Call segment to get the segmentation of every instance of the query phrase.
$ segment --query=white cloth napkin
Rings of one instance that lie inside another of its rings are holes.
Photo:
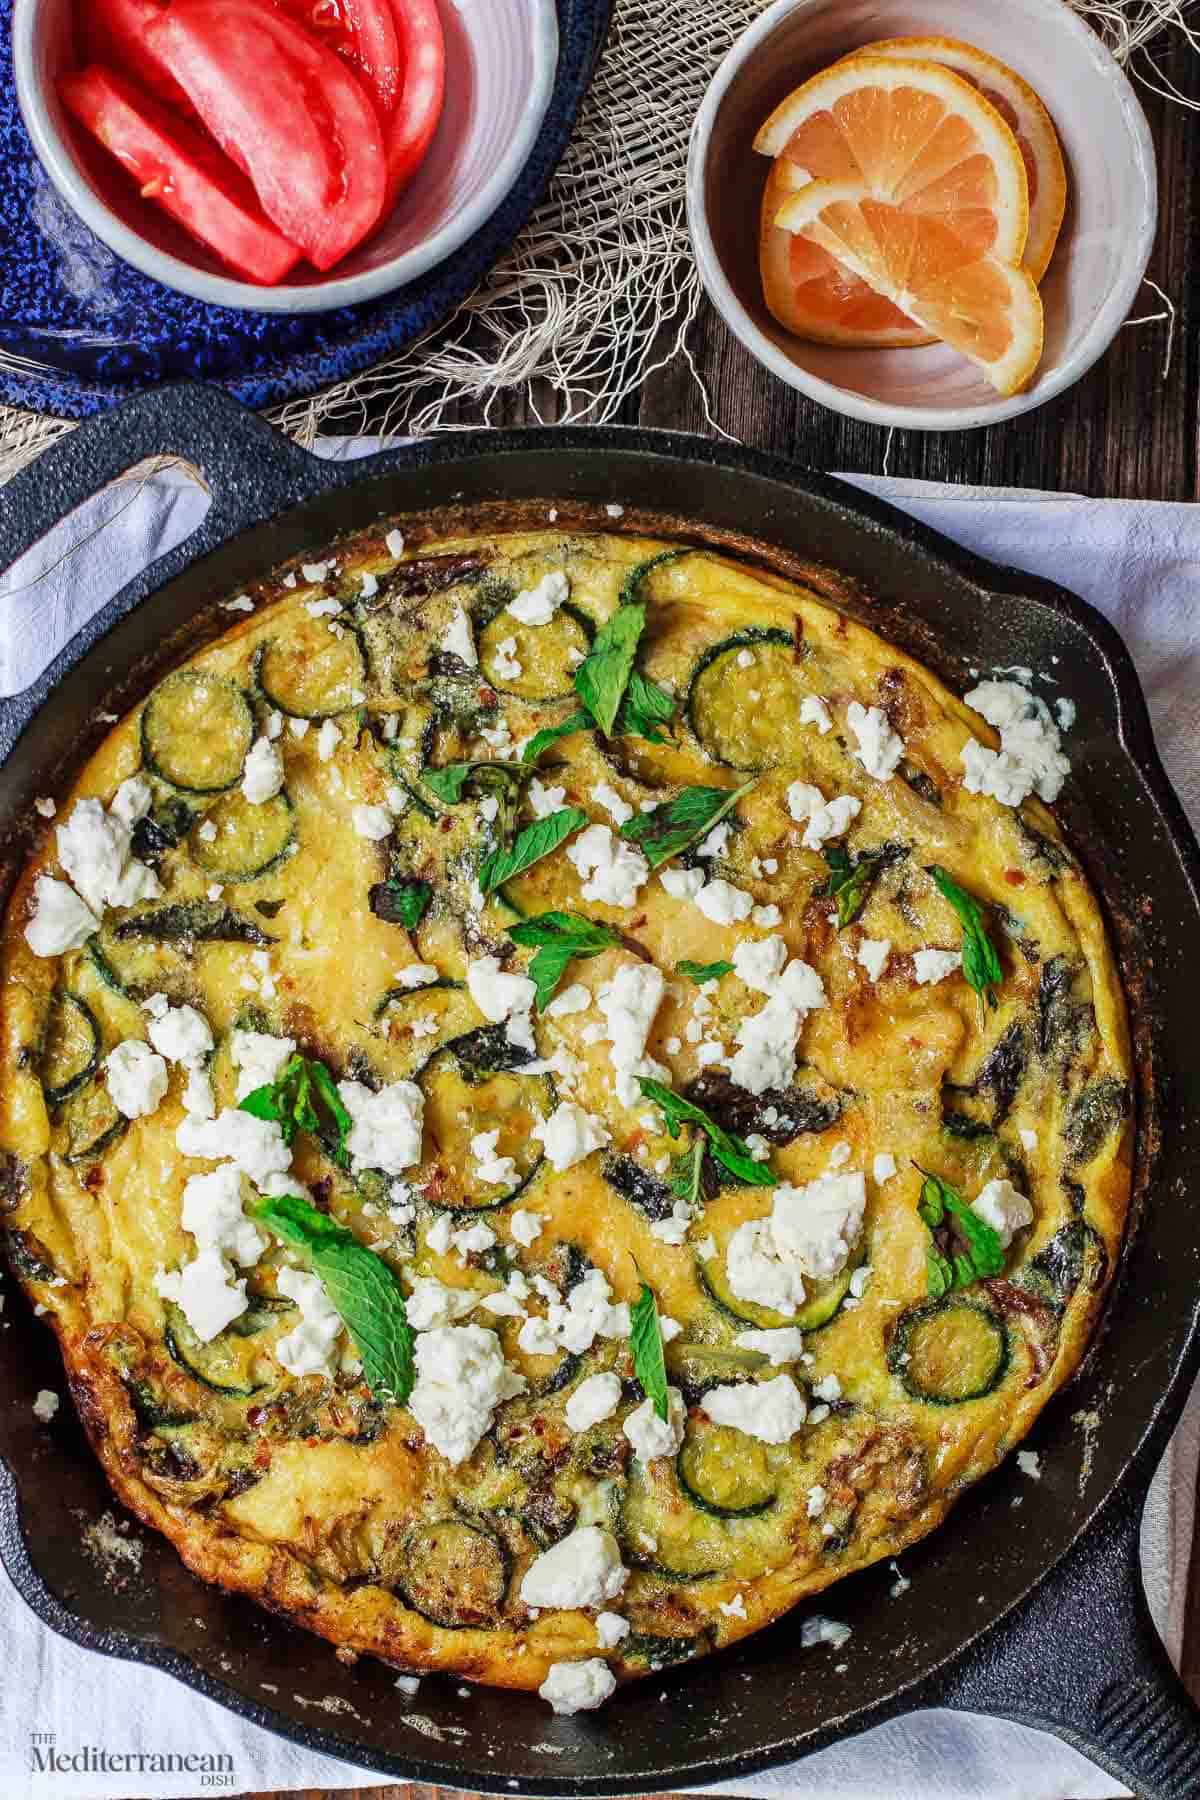
[[[1114,621],[1132,650],[1148,695],[1160,750],[1195,825],[1200,819],[1200,508],[1164,503],[1110,502],[1029,492],[960,488],[859,476],[850,478],[982,554],[1066,583]],[[345,1763],[314,1755],[240,1720],[159,1672],[95,1656],[51,1635],[27,1610],[0,1571],[0,1791],[10,1800],[125,1800],[196,1793],[196,1776],[37,1774],[30,1769],[30,1733],[54,1732],[60,1750],[91,1743],[125,1751],[225,1751],[234,1759],[234,1792],[363,1786],[372,1777]],[[728,1792],[813,1800],[1051,1800],[1103,1800],[1127,1791],[1056,1738],[1007,1723],[938,1711],[900,1719],[788,1768],[725,1785]],[[199,489],[178,470],[126,483],[93,502],[0,583],[0,692],[19,692],[45,667],[81,622],[138,570],[188,536],[207,508]],[[1192,1399],[1155,1479],[1143,1529],[1143,1569],[1152,1612],[1173,1658],[1179,1661],[1192,1537],[1200,1430],[1200,1390]],[[321,453],[345,457],[378,447],[366,440],[330,440]]]

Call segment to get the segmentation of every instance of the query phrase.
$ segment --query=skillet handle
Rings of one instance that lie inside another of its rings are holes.
[[[1172,1667],[1150,1615],[1141,1581],[1139,1543],[1142,1494],[1123,1490],[1114,1496],[1102,1517],[1023,1606],[973,1647],[961,1664],[922,1696],[931,1704],[999,1716],[1051,1731],[1125,1783],[1142,1800],[1195,1800],[1200,1793],[1200,1712]]]
[[[336,473],[215,387],[181,383],[145,393],[78,427],[13,478],[4,488],[0,512],[0,571],[4,570],[49,533],[61,520],[143,460],[157,456],[177,456],[194,465],[212,496],[212,505],[200,527],[172,556],[182,568],[233,535],[338,482]]]

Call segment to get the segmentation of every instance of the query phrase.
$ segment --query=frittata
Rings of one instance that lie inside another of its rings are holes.
[[[3,942],[0,1220],[14,1270],[59,1334],[71,1392],[116,1493],[203,1578],[246,1593],[351,1652],[543,1694],[562,1712],[596,1705],[623,1679],[726,1646],[867,1563],[890,1558],[941,1523],[956,1495],[1010,1453],[1081,1358],[1120,1248],[1132,1155],[1130,1060],[1121,989],[1099,907],[1049,808],[1068,770],[1053,715],[1026,686],[984,677],[967,705],[909,657],[805,588],[707,551],[612,533],[542,531],[417,544],[385,525],[224,600],[217,636],[120,720],[46,823],[10,902]]]

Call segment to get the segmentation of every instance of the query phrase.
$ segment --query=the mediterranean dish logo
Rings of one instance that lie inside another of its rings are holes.
[[[164,1750],[123,1750],[95,1744],[62,1747],[55,1733],[33,1732],[30,1738],[30,1770],[33,1775],[58,1776],[86,1774],[156,1775],[185,1774],[194,1779],[199,1789],[234,1788],[234,1761],[228,1753]]]

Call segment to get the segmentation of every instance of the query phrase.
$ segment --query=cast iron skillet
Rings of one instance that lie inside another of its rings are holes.
[[[228,622],[210,604],[300,549],[315,550],[391,511],[439,511],[472,523],[540,521],[553,500],[563,522],[677,532],[809,577],[960,685],[971,667],[1018,662],[1056,671],[1080,710],[1064,817],[1109,908],[1134,1014],[1139,1082],[1138,1216],[1102,1333],[1081,1376],[1040,1418],[1030,1441],[1043,1457],[1037,1486],[1007,1465],[963,1497],[947,1525],[903,1557],[912,1589],[892,1600],[889,1569],[866,1570],[734,1650],[622,1690],[602,1712],[559,1721],[536,1699],[426,1678],[417,1701],[404,1701],[381,1663],[343,1667],[326,1644],[191,1579],[165,1541],[147,1536],[140,1577],[114,1589],[81,1548],[80,1524],[114,1505],[69,1407],[47,1434],[29,1410],[38,1386],[62,1387],[56,1351],[9,1291],[11,1328],[0,1334],[0,1553],[25,1599],[50,1626],[82,1645],[165,1669],[249,1719],[322,1751],[395,1777],[492,1792],[614,1794],[732,1779],[788,1760],[909,1709],[941,1705],[999,1714],[1057,1732],[1150,1800],[1183,1800],[1200,1792],[1200,1717],[1171,1670],[1148,1617],[1137,1565],[1138,1524],[1148,1483],[1199,1363],[1200,1232],[1191,1213],[1200,1148],[1200,1102],[1194,1085],[1200,854],[1154,752],[1144,701],[1126,651],[1109,625],[1066,590],[980,561],[839,482],[767,458],[682,436],[605,430],[463,433],[340,467],[313,460],[213,389],[163,389],[83,427],[12,483],[0,498],[0,569],[96,489],[150,454],[179,453],[197,466],[215,497],[201,532],[119,593],[28,693],[0,705],[0,874],[6,893],[31,834],[33,797],[62,783],[105,733],[96,711],[131,704],[172,661]],[[800,1621],[820,1610],[854,1627],[845,1652],[800,1650]]]

